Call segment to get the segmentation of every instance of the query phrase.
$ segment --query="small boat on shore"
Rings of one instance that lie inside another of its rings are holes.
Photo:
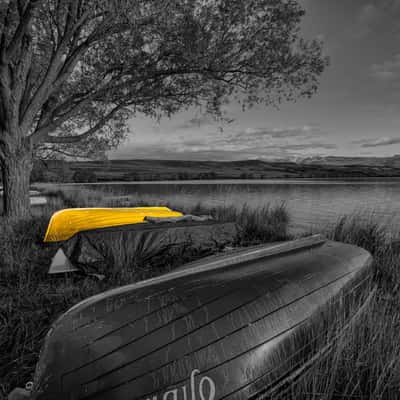
[[[55,212],[51,218],[45,235],[44,242],[51,242],[64,241],[69,239],[78,232],[108,227],[120,226],[130,224],[143,223],[146,217],[162,218],[183,217],[182,213],[172,210],[167,207],[139,207],[129,208],[73,208],[65,209]]]
[[[282,243],[269,244],[231,251],[202,259],[155,278],[111,290],[89,298],[72,307],[53,324],[45,340],[37,366],[33,385],[32,398],[39,400],[208,400],[265,398],[301,373],[313,360],[329,348],[334,341],[362,311],[369,297],[371,255],[365,250],[355,246],[326,240],[318,234],[310,237]]]

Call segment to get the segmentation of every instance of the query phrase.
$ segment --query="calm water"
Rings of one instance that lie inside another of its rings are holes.
[[[373,180],[369,179],[356,181],[332,180],[276,180],[192,181],[178,182],[174,181],[160,182],[144,182],[95,184],[105,189],[110,188],[124,194],[134,194],[145,199],[159,198],[161,203],[168,202],[183,205],[195,204],[199,201],[208,205],[234,205],[239,207],[246,204],[252,207],[257,207],[268,203],[275,204],[285,203],[290,213],[292,221],[291,226],[296,229],[316,229],[325,224],[334,223],[340,216],[357,213],[364,218],[375,218],[395,233],[400,232],[400,179]]]

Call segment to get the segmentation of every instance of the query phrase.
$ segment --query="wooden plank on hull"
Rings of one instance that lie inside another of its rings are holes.
[[[185,390],[203,391],[214,400],[218,400],[230,397],[240,399],[259,390],[259,385],[268,385],[294,367],[293,363],[308,357],[307,352],[298,350],[293,343],[293,356],[282,351],[289,341],[308,346],[314,339],[308,332],[321,324],[315,316],[322,310],[333,310],[341,296],[361,301],[370,272],[371,255],[359,247],[325,240],[319,235],[290,242],[254,247],[201,260],[162,276],[102,293],[74,306],[55,322],[45,342],[37,368],[34,387],[38,400],[48,400],[57,395],[58,400],[108,399],[113,400],[161,400],[172,395],[175,400],[185,400]],[[320,332],[327,330],[324,326],[318,328]]]

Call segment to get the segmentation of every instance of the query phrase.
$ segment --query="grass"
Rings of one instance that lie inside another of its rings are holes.
[[[138,205],[155,204],[154,199],[131,196],[127,205],[127,199],[110,199],[114,192],[84,191],[69,190],[52,194],[53,198],[48,208],[30,220],[14,226],[2,223],[0,229],[0,291],[2,298],[0,306],[0,398],[16,386],[22,386],[31,379],[44,336],[53,320],[61,313],[77,302],[91,295],[146,277],[137,271],[114,274],[102,282],[86,277],[76,277],[52,278],[47,275],[47,268],[56,249],[55,245],[45,245],[41,242],[51,211],[62,206],[72,207],[99,206]],[[396,399],[400,388],[400,292],[399,252],[388,242],[384,229],[372,220],[366,221],[354,216],[341,218],[334,228],[323,232],[331,239],[359,245],[370,251],[374,255],[373,282],[378,288],[365,313],[335,343],[333,349],[320,359],[294,384],[290,386],[285,399],[320,399],[367,398]],[[235,242],[239,246],[290,239],[287,228],[289,219],[284,205],[273,207],[267,205],[255,210],[245,206],[239,210],[231,206],[207,208],[200,204],[190,205],[165,202],[173,208],[196,214],[210,214],[221,221],[238,221],[243,227]],[[163,267],[168,270],[190,260],[176,259]],[[327,332],[332,336],[336,329],[333,325]],[[150,270],[144,270],[149,274],[155,274]]]
[[[167,259],[163,265],[163,269],[137,265],[135,270],[122,269],[119,274],[111,274],[105,281],[98,281],[88,277],[77,277],[53,278],[46,274],[57,245],[42,244],[42,239],[52,212],[62,207],[115,206],[122,205],[114,198],[106,200],[108,195],[113,196],[115,192],[86,191],[80,190],[49,193],[51,200],[49,205],[30,220],[13,226],[5,222],[0,225],[0,287],[1,298],[0,311],[0,399],[17,386],[23,387],[32,377],[44,336],[55,318],[74,304],[94,294],[166,271],[190,261],[186,258]],[[244,245],[287,239],[288,216],[283,206],[274,207],[266,206],[258,210],[252,210],[246,206],[239,210],[229,206],[206,208],[199,204],[181,207],[175,204],[172,208],[195,214],[209,214],[221,221],[239,221],[242,225],[242,229],[236,240],[236,245]],[[154,205],[155,201],[148,198],[132,198],[129,206]]]
[[[374,220],[364,220],[356,215],[340,218],[334,228],[325,233],[330,239],[353,244],[363,247],[370,251],[374,257],[372,285],[377,286],[377,291],[360,319],[346,331],[346,335],[340,338],[332,351],[313,366],[292,389],[286,398],[320,399],[398,399],[400,387],[400,339],[398,334],[400,326],[400,295],[399,291],[400,275],[400,254],[387,239],[384,229]],[[371,285],[364,290],[371,290]]]
[[[242,227],[242,231],[237,243],[237,245],[242,245],[257,244],[269,241],[288,240],[288,231],[289,217],[284,203],[274,206],[267,204],[256,209],[252,208],[246,204],[239,208],[229,204],[224,204],[212,207],[205,206],[201,203],[191,204],[183,200],[183,192],[167,198],[161,201],[149,195],[145,195],[131,194],[123,196],[119,196],[119,191],[113,188],[103,189],[98,189],[76,188],[72,187],[50,192],[47,194],[55,200],[59,209],[61,206],[60,202],[67,207],[132,207],[152,205],[166,206],[187,213],[191,213],[197,215],[205,214],[210,215],[217,220],[222,221],[235,221]]]

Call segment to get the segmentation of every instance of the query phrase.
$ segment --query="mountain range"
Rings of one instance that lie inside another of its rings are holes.
[[[220,161],[150,160],[148,159],[136,160],[70,161],[53,160],[37,163],[32,176],[32,181],[73,182],[100,181],[173,180],[214,179],[260,179],[283,178],[318,178],[322,179],[341,178],[400,177],[400,154],[392,157],[341,157],[337,156],[321,157],[310,157],[295,161],[266,161],[262,160]]]
[[[351,165],[368,166],[385,166],[397,168],[400,168],[400,155],[395,155],[391,157],[351,157],[329,156],[320,156],[310,157],[304,158],[298,161],[301,164],[314,164],[336,166],[347,166]]]

